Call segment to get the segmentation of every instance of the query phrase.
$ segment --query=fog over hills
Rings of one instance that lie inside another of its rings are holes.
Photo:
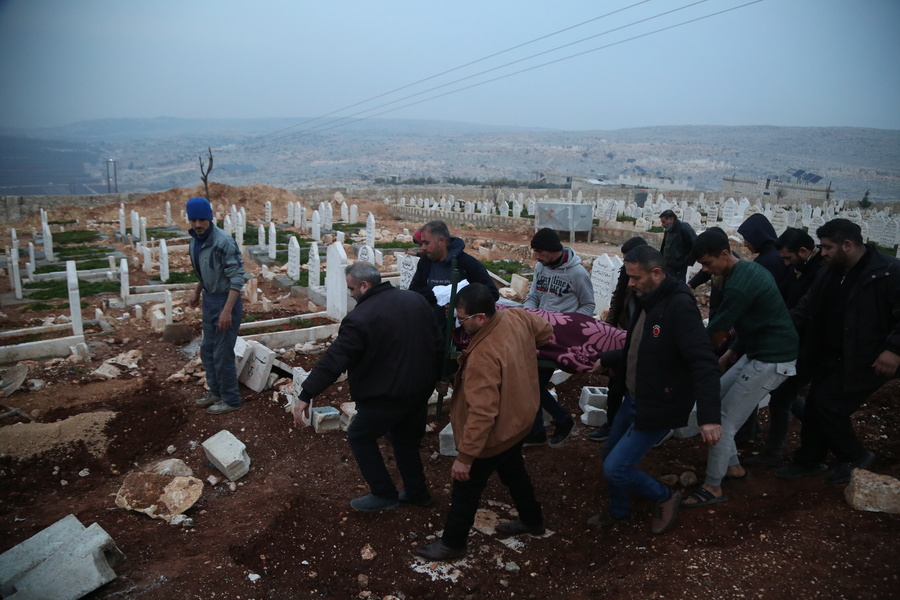
[[[872,200],[900,200],[900,131],[856,128],[747,126],[743,127],[699,126],[648,127],[610,131],[561,131],[490,126],[459,122],[373,119],[352,122],[302,119],[186,119],[163,117],[152,119],[106,119],[41,130],[0,130],[0,195],[106,193],[108,166],[120,191],[157,191],[174,187],[193,187],[199,183],[199,156],[205,160],[210,146],[216,163],[209,179],[232,185],[266,184],[291,189],[324,186],[374,185],[376,178],[446,178],[535,180],[539,172],[553,182],[563,182],[565,177],[617,179],[619,175],[644,173],[686,181],[697,190],[720,190],[723,175],[789,178],[789,170],[803,169],[823,176],[822,186],[830,181],[838,199],[859,200],[868,189]]]

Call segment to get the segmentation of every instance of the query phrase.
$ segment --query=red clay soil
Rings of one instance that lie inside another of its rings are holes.
[[[0,456],[0,552],[5,551],[71,513],[87,525],[99,523],[126,556],[113,581],[87,596],[91,600],[198,598],[284,599],[303,598],[496,598],[633,599],[753,598],[794,600],[809,598],[898,598],[897,560],[899,516],[853,510],[843,498],[844,486],[826,485],[822,476],[788,482],[776,479],[770,469],[753,469],[749,480],[728,486],[729,502],[681,512],[674,530],[660,537],[650,534],[650,504],[637,500],[634,520],[602,534],[585,528],[586,518],[605,508],[605,489],[598,458],[602,446],[587,440],[581,424],[562,448],[536,447],[524,450],[550,534],[505,546],[497,537],[472,531],[468,558],[445,569],[421,561],[411,554],[416,545],[429,543],[442,528],[448,509],[451,459],[438,455],[438,433],[426,434],[421,452],[436,505],[430,508],[408,507],[381,514],[354,513],[347,502],[367,491],[342,434],[297,429],[283,406],[285,398],[243,389],[244,409],[216,417],[192,404],[204,391],[201,385],[165,381],[189,360],[177,346],[161,341],[161,336],[125,320],[111,333],[89,333],[95,352],[90,363],[34,362],[28,377],[48,383],[40,389],[22,389],[0,403],[25,411],[44,424],[81,414],[115,411],[104,430],[108,446],[96,456],[85,442],[70,443],[22,458]],[[203,497],[187,512],[195,527],[181,528],[115,507],[114,497],[129,471],[169,456],[184,460],[204,483]],[[877,455],[870,470],[900,478],[898,387],[896,381],[878,392],[854,419],[866,445]],[[668,441],[648,455],[642,467],[657,478],[693,470],[702,478],[706,454],[698,438]],[[251,469],[232,489],[206,458],[200,443],[225,428],[246,444]],[[92,381],[88,374],[104,360],[135,348],[143,352],[140,369],[108,382]],[[581,387],[605,383],[603,377],[577,374],[557,388],[562,403],[576,415]],[[495,479],[486,491],[481,506],[504,519],[511,517],[507,492]],[[336,384],[316,401],[337,407],[349,399],[346,382]],[[291,362],[310,368],[320,355],[306,353]],[[29,421],[15,415],[0,420],[0,427]],[[796,449],[799,424],[793,423],[788,447]],[[197,314],[189,311],[185,319],[199,335]],[[17,310],[3,307],[8,320],[21,320]],[[745,456],[762,448],[758,440],[743,450]],[[206,479],[213,474],[223,480],[212,486]],[[280,294],[260,284],[271,299]]]

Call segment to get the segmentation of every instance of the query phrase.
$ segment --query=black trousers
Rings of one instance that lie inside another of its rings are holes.
[[[810,466],[822,462],[830,451],[839,462],[852,462],[862,457],[866,450],[854,431],[851,418],[870,395],[876,391],[877,387],[856,392],[844,392],[844,380],[840,364],[833,368],[820,372],[812,382],[806,401],[802,420],[801,435],[801,446],[795,456],[795,461],[800,464]]]
[[[393,447],[397,467],[403,482],[404,489],[410,499],[420,499],[429,496],[419,449],[424,435],[427,415],[427,394],[420,402],[405,402],[398,406],[369,406],[357,404],[357,414],[347,430],[347,437],[352,453],[361,473],[374,495],[383,498],[396,499],[399,494],[386,467],[378,445],[378,439],[388,434]]]
[[[465,548],[469,531],[474,522],[481,496],[492,473],[496,471],[502,483],[508,488],[520,520],[529,525],[536,525],[543,522],[541,506],[535,498],[533,485],[526,470],[522,454],[522,441],[511,448],[495,456],[475,459],[472,463],[468,481],[453,481],[451,496],[451,506],[442,537],[444,544],[452,548]]]

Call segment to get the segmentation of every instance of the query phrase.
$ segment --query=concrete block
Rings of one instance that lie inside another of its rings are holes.
[[[439,434],[439,450],[441,455],[446,456],[457,456],[458,453],[455,444],[452,426],[449,422]]]
[[[674,437],[677,439],[683,439],[692,437],[698,435],[700,432],[699,426],[697,422],[697,418],[696,407],[690,414],[688,424],[684,427],[674,429]]]
[[[249,470],[250,458],[246,451],[246,446],[230,432],[226,430],[222,430],[202,443],[203,448],[209,461],[230,480],[234,481],[245,475]]]
[[[584,412],[581,416],[581,420],[584,425],[591,427],[600,427],[606,424],[608,420],[607,411],[587,404],[584,408]]]
[[[550,382],[554,385],[559,385],[568,379],[572,375],[569,373],[567,373],[561,370],[557,369],[552,376]]]
[[[268,383],[268,378],[275,360],[275,355],[274,351],[255,341],[249,341],[251,354],[239,377],[239,381],[254,391],[259,392],[265,390]]]
[[[242,337],[237,337],[234,349],[236,364],[236,372],[240,380],[243,371],[252,352],[249,345]]]
[[[588,386],[584,386],[582,389],[579,401],[579,407],[584,411],[586,406],[590,406],[601,409],[606,409],[608,396],[608,388],[604,387]]]
[[[321,406],[312,409],[312,425],[316,433],[323,433],[329,431],[336,431],[340,429],[340,411],[330,406]]]
[[[161,333],[165,330],[166,324],[166,317],[162,307],[154,307],[150,312],[150,325],[152,331]]]
[[[76,600],[116,578],[113,568],[125,558],[109,535],[96,522],[86,529],[75,516],[71,514],[4,553],[0,557],[0,592],[4,598],[53,598],[57,600]]]
[[[355,402],[346,402],[341,404],[340,429],[342,431],[347,431],[347,429],[355,417],[357,413],[355,406]]]

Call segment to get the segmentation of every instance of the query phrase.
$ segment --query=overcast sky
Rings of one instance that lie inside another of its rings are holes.
[[[374,108],[363,117],[402,107],[382,117],[463,121],[486,124],[582,130],[664,125],[736,125],[847,126],[900,129],[900,0],[766,0],[684,25],[678,24],[744,4],[752,0],[707,0],[685,9],[628,27],[638,21],[689,5],[696,0],[455,0],[447,3],[416,0],[243,0],[0,0],[0,125],[30,127],[63,125],[87,119],[133,117],[310,118],[337,111],[339,117]],[[411,106],[402,106],[554,60],[558,62]],[[442,76],[446,71],[590,20],[596,20]],[[376,109],[378,105],[493,68],[490,72]],[[434,79],[346,110],[342,109],[435,75]]]

